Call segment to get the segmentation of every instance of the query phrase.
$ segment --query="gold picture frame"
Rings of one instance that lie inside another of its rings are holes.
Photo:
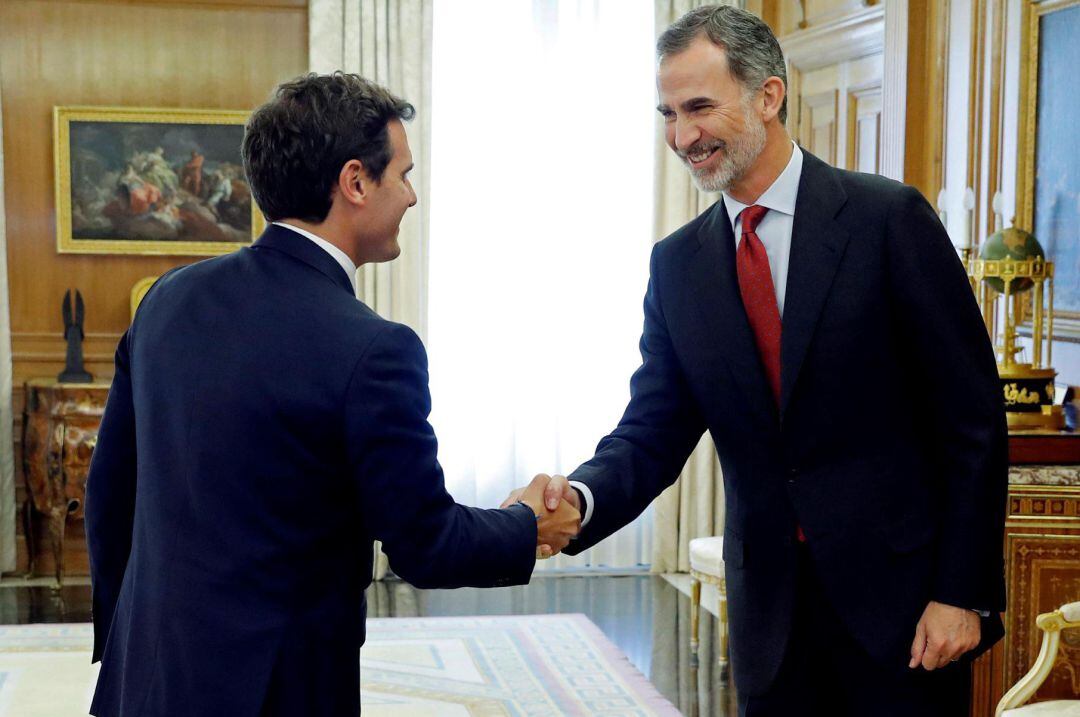
[[[57,248],[59,253],[206,256],[224,254],[250,244],[266,225],[253,200],[243,172],[240,149],[248,111],[72,106],[55,106],[54,111],[54,147]]]
[[[1080,276],[1069,276],[1071,262],[1061,254],[1035,226],[1038,189],[1036,185],[1038,145],[1041,137],[1039,111],[1040,59],[1043,49],[1040,36],[1043,20],[1049,16],[1064,11],[1077,11],[1080,7],[1080,0],[1027,0],[1022,7],[1022,37],[1020,79],[1020,103],[1016,205],[1016,226],[1033,232],[1048,252],[1048,256],[1060,269],[1057,286],[1060,306],[1053,310],[1055,340],[1080,342],[1080,309],[1076,308],[1078,302],[1068,300],[1070,292],[1080,285]],[[1030,332],[1030,322],[1021,329],[1022,335]],[[1072,122],[1076,118],[1069,116],[1066,121]],[[1080,242],[1074,250],[1080,253]],[[1072,142],[1063,136],[1061,141]]]

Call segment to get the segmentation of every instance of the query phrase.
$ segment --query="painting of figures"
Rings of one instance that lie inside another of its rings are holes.
[[[250,242],[261,227],[244,174],[240,152],[246,112],[60,107],[55,108],[58,248],[60,252],[194,255],[226,253]]]

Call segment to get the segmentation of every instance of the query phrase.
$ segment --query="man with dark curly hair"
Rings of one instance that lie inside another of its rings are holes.
[[[253,196],[271,225],[252,247],[168,272],[150,289],[116,352],[116,371],[88,478],[86,519],[93,596],[94,660],[102,663],[91,713],[100,716],[339,716],[359,713],[359,650],[365,635],[364,591],[372,578],[373,540],[381,540],[395,572],[418,587],[496,586],[526,583],[533,570],[537,539],[561,548],[578,528],[579,514],[570,505],[550,516],[543,508],[541,475],[520,503],[498,511],[458,506],[445,489],[428,415],[430,408],[425,349],[412,329],[382,319],[355,298],[355,268],[398,256],[398,223],[417,199],[407,176],[413,165],[403,123],[414,115],[411,105],[358,76],[339,74],[309,75],[284,84],[248,121],[242,152]]]

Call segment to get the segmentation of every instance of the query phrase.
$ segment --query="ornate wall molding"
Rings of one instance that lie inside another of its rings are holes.
[[[881,161],[880,173],[884,176],[904,181],[905,143],[906,133],[908,30],[908,0],[890,0],[885,6],[884,31],[884,60]]]
[[[7,251],[4,196],[4,165],[2,103],[0,106],[0,571],[10,571],[16,568],[15,522],[16,510],[12,404],[13,374],[7,263]]]
[[[828,66],[842,61],[856,59],[881,52],[885,49],[885,6],[875,5],[860,11],[846,15],[828,23],[803,29],[779,38],[782,48],[789,63],[804,72]],[[906,5],[907,0],[899,0]]]
[[[66,341],[59,332],[13,332],[11,336],[12,356],[16,363],[30,362],[35,363],[64,363],[66,352]],[[87,332],[83,343],[84,359],[87,364],[96,363],[106,363],[112,365],[116,348],[123,334],[110,332],[95,333]]]

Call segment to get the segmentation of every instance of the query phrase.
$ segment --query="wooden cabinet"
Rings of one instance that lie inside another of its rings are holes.
[[[47,547],[52,553],[58,583],[62,581],[64,572],[64,537],[68,521],[83,520],[86,478],[109,388],[107,383],[79,384],[62,384],[52,379],[32,379],[25,384],[25,407],[23,430],[23,469],[30,498],[27,502],[24,526],[27,538],[31,575],[39,552]],[[38,535],[32,510],[46,517],[46,535]]]
[[[972,717],[990,717],[999,699],[1032,665],[1039,651],[1041,633],[1035,626],[1035,616],[1080,599],[1080,435],[1015,435],[1010,437],[1009,499],[1004,541],[1005,563],[1008,597],[1005,618],[1006,636],[993,650],[976,661],[973,677]],[[1080,634],[1062,633],[1060,652],[1053,671],[1036,696],[1036,700],[1080,697]]]

